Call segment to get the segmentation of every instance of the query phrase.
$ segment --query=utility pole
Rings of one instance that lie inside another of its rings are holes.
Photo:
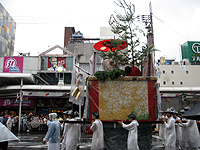
[[[149,3],[150,17],[150,27],[147,34],[147,43],[148,47],[153,46],[154,48],[154,38],[153,29],[153,25],[152,14],[153,16],[151,2]],[[148,76],[154,76],[155,72],[154,74],[154,66],[155,52],[152,52],[152,54],[149,50],[148,55]]]
[[[23,78],[21,78],[20,92],[20,97],[19,110],[19,115],[18,128],[18,132],[20,132],[21,120],[21,114],[22,100],[22,90],[23,82]]]
[[[144,63],[145,66],[144,67],[143,75],[146,76],[155,76],[154,66],[155,52],[150,52],[150,47],[154,47],[154,38],[153,27],[153,23],[152,16],[153,16],[151,3],[150,1],[149,6],[150,15],[142,15],[142,22],[145,23],[145,27],[147,30],[147,44],[149,49],[148,54],[146,60],[148,60],[147,63]]]

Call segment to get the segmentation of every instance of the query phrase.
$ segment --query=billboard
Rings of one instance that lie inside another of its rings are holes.
[[[200,62],[200,42],[196,41],[188,41],[182,45],[181,46],[182,55],[182,59],[189,59],[190,62]]]
[[[66,70],[66,57],[48,57],[48,70],[56,71],[58,66],[63,66]]]
[[[23,73],[23,57],[4,57],[3,72],[4,73]]]
[[[0,99],[0,106],[16,107],[19,107],[20,101],[21,100],[9,99]],[[34,107],[34,99],[29,99],[25,101],[22,101],[22,106],[25,107]]]

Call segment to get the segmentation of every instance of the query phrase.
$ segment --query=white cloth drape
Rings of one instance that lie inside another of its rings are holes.
[[[176,142],[176,137],[175,124],[175,120],[172,115],[167,121],[167,124],[165,121],[166,135],[165,146],[165,150],[175,150],[176,148],[175,144]]]
[[[130,124],[126,125],[123,123],[122,122],[122,127],[129,131],[128,136],[127,142],[127,146],[128,150],[139,150],[138,143],[138,135],[137,131],[138,132],[137,128],[139,125],[137,121],[135,120],[133,120]]]
[[[76,150],[77,148],[77,144],[79,140],[79,130],[77,124],[73,123],[65,123],[64,127],[64,131],[63,132],[64,138],[62,142],[62,150]],[[76,119],[70,119],[67,121],[76,121]]]
[[[92,140],[92,144],[91,148],[92,150],[96,150],[103,149],[104,147],[104,137],[103,126],[102,122],[98,119],[95,119],[95,120],[92,125],[91,128],[92,131],[94,131],[93,134]]]

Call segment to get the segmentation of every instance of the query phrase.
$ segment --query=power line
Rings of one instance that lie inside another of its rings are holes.
[[[180,34],[168,25],[165,23],[160,19],[154,15],[153,14],[154,17],[164,24],[173,31],[185,40],[188,40]]]

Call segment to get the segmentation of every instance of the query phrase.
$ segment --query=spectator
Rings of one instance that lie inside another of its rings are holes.
[[[8,119],[7,117],[9,116],[5,115],[4,116],[3,124],[6,125],[6,123]]]
[[[42,131],[43,125],[43,121],[42,117],[40,117],[39,122],[40,122],[39,131]]]
[[[2,113],[0,116],[0,121],[3,125],[3,119],[4,121],[3,115]]]
[[[26,115],[23,119],[23,131],[26,131],[27,120],[27,116]]]

